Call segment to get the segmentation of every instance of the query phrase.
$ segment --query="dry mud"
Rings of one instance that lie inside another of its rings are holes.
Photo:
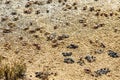
[[[12,62],[21,59],[26,63],[27,67],[26,76],[26,80],[120,80],[120,60],[119,56],[120,52],[120,0],[8,0],[0,0],[0,54],[5,58],[4,61],[7,62]],[[110,70],[110,72],[101,75],[95,76],[95,71],[102,69],[102,68],[106,68]],[[37,78],[35,72],[39,72],[50,73],[47,77],[48,79]],[[111,56],[108,54],[110,50],[115,52],[112,54],[115,55],[114,53],[117,53],[118,57]],[[67,54],[67,56],[63,55],[62,52],[72,52],[72,55]],[[93,56],[90,61],[85,58],[88,55]],[[73,44],[71,48],[70,44]],[[62,36],[64,33],[64,37]]]

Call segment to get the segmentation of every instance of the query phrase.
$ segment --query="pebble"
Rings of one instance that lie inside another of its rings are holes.
[[[7,18],[9,17],[1,17],[1,22],[3,22],[9,19]]]
[[[89,55],[88,55],[84,58],[89,62],[94,62],[96,59],[96,57]]]
[[[40,14],[40,10],[38,10],[34,13],[36,14]]]
[[[52,40],[56,38],[56,33],[51,33],[51,34],[47,36],[47,41],[48,41]]]
[[[32,13],[32,9],[30,8],[28,9],[27,9],[23,11],[25,15],[26,14],[31,14]]]
[[[100,76],[104,74],[106,74],[110,72],[109,68],[102,68],[102,69],[95,71],[94,70],[95,74],[96,77]]]
[[[49,75],[48,73],[40,72],[35,72],[35,77],[39,78],[43,80],[47,80]]]
[[[6,1],[5,4],[10,4],[11,1]]]
[[[16,12],[12,12],[11,15],[17,15],[17,13]]]
[[[78,48],[78,45],[72,44],[71,44],[67,46],[67,48],[74,49]]]
[[[73,64],[75,61],[71,58],[65,58],[64,61],[64,63],[71,64]]]
[[[55,42],[57,43],[52,43],[52,48],[58,47],[59,43]]]
[[[27,2],[25,6],[27,8],[31,6],[32,4],[32,2]]]
[[[100,50],[96,50],[95,53],[98,54],[102,54],[103,52],[103,50],[99,49]]]
[[[101,48],[105,48],[106,47],[102,42],[100,45]]]
[[[108,53],[109,56],[113,58],[115,58],[119,57],[118,53],[115,52],[111,50],[109,50]]]
[[[44,5],[43,1],[34,1],[34,4],[39,5]]]
[[[62,36],[58,36],[57,39],[58,40],[63,40],[63,37]]]
[[[91,12],[95,10],[94,7],[90,7],[89,10],[90,12],[91,10]]]
[[[10,33],[13,32],[9,29],[5,29],[4,28],[3,33]]]
[[[41,46],[38,44],[34,43],[33,46],[35,46],[37,50],[41,50]]]
[[[87,6],[83,7],[83,10],[86,10],[87,8]]]
[[[66,34],[62,34],[62,37],[65,38],[69,38],[69,35]]]
[[[81,19],[80,21],[79,19],[79,23],[85,23],[85,21]]]
[[[85,63],[82,57],[81,57],[77,63],[82,66],[85,64]]]
[[[62,55],[65,57],[73,55],[72,54],[72,52],[63,52]]]
[[[58,40],[63,40],[65,38],[69,38],[69,35],[65,34],[61,34],[63,35],[57,37]]]
[[[89,69],[84,69],[84,72],[88,74],[92,73],[91,72],[91,70]]]
[[[106,24],[103,23],[101,24],[96,24],[93,28],[93,29],[97,29],[104,26]]]
[[[30,30],[29,33],[32,34],[36,32],[35,30]]]

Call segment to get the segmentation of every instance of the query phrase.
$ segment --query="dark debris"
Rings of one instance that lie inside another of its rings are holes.
[[[3,33],[10,33],[13,32],[9,29],[5,29],[4,28]]]
[[[49,73],[39,72],[35,72],[35,77],[39,78],[43,80],[48,80]]]
[[[102,76],[100,75],[106,74],[110,72],[109,68],[103,68],[101,69],[93,72],[95,72],[95,77]]]
[[[73,55],[72,54],[72,52],[63,52],[62,55],[65,57]]]
[[[118,58],[119,57],[118,53],[115,52],[111,50],[109,50],[108,53],[109,56],[113,58]]]
[[[73,64],[75,61],[71,58],[65,58],[64,61],[64,63],[71,64]]]
[[[96,59],[96,57],[89,55],[88,55],[84,58],[89,62],[94,62]]]
[[[79,45],[71,44],[66,47],[70,49],[75,49],[79,47],[77,46]]]
[[[81,57],[77,63],[78,64],[82,66],[85,64],[85,63],[82,57]]]

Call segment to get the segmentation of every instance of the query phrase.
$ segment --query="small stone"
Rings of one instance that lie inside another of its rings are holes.
[[[39,72],[35,72],[35,77],[39,78],[43,80],[48,80],[49,73]]]
[[[57,41],[56,43],[52,43],[52,48],[58,47],[59,43]]]
[[[19,40],[23,40],[23,37],[19,37]]]
[[[32,2],[27,2],[25,6],[27,8],[31,6],[32,4]]]
[[[29,76],[32,77],[32,75]]]
[[[107,17],[108,17],[108,14],[104,13],[104,16]]]
[[[12,28],[16,27],[16,24],[15,23],[11,23],[11,22],[7,24],[10,28]]]
[[[40,10],[38,10],[34,13],[36,14],[40,14]]]
[[[107,68],[102,68],[102,69],[95,71],[94,70],[95,74],[96,78],[97,77],[102,75],[105,74],[109,73],[111,71]]]
[[[11,1],[6,1],[5,4],[10,4]]]
[[[115,52],[111,50],[109,50],[108,53],[109,56],[115,58],[119,57],[118,53]]]
[[[85,20],[84,19],[80,19],[79,22],[80,23],[85,23]]]
[[[69,35],[63,34],[62,35],[57,37],[58,40],[63,40],[65,38],[69,38]]]
[[[58,0],[59,3],[63,2],[61,1],[63,0]]]
[[[25,42],[24,43],[23,41],[22,46],[27,46],[29,44]]]
[[[33,46],[35,46],[37,50],[41,50],[41,46],[38,44],[34,43]]]
[[[62,34],[62,37],[65,38],[69,38],[69,35],[66,34]]]
[[[11,33],[11,30],[9,29],[5,29],[4,28],[3,33]]]
[[[75,3],[74,1],[73,6],[77,5],[76,1]]]
[[[1,22],[3,22],[9,19],[7,18],[9,17],[1,17]]]
[[[34,38],[39,38],[39,36],[37,35],[33,35]]]
[[[58,26],[54,26],[54,29],[58,29]]]
[[[96,11],[95,16],[99,16],[99,12],[97,12]]]
[[[24,14],[31,14],[32,12],[32,8],[27,8],[29,9],[24,10]]]
[[[72,54],[72,52],[63,52],[62,55],[65,57],[73,55]]]
[[[73,64],[75,61],[71,58],[65,58],[64,61],[64,63],[71,64]]]
[[[72,44],[71,44],[67,46],[67,48],[74,49],[78,48],[78,45]]]
[[[94,11],[94,7],[90,7],[89,9],[91,12]]]
[[[20,18],[16,17],[12,19],[14,20],[12,21],[15,21],[20,20],[18,19]]]
[[[77,10],[78,9],[75,5],[74,9]]]
[[[63,40],[63,37],[62,36],[58,36],[57,39],[58,40]]]
[[[103,52],[103,50],[99,49],[100,50],[96,50],[95,53],[100,54],[104,53]]]
[[[97,58],[89,55],[88,55],[84,58],[89,62],[94,62],[96,59]]]
[[[89,69],[84,69],[84,72],[88,74],[92,73],[91,72],[91,70]]]
[[[87,6],[83,7],[83,10],[86,10],[87,8]]]
[[[105,48],[106,46],[102,43],[101,42],[100,47]]]
[[[17,15],[17,12],[12,12],[11,15]]]
[[[48,35],[47,36],[47,41],[54,40],[56,37],[56,33],[52,33]]]
[[[22,30],[26,31],[30,29],[29,28],[27,27]]]
[[[36,32],[35,30],[30,30],[29,33],[32,34]]]
[[[44,5],[43,1],[34,1],[34,4],[39,5]]]
[[[47,3],[48,4],[52,3],[52,0],[48,0]]]
[[[67,2],[67,0],[64,0],[64,2]]]
[[[36,28],[35,31],[37,31],[41,30],[41,28]]]
[[[93,29],[97,29],[104,26],[106,24],[103,23],[101,24],[96,24],[93,28]]]
[[[55,39],[51,41],[53,42],[51,43],[57,43],[57,40]]]
[[[85,63],[82,57],[81,57],[77,63],[82,66],[85,64]]]
[[[67,26],[70,25],[68,22],[65,23]]]
[[[49,13],[49,10],[46,10],[46,13]]]
[[[16,50],[14,53],[17,54],[21,51]]]

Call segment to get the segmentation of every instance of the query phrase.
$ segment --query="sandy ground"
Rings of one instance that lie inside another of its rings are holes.
[[[26,80],[43,80],[35,77],[35,72],[47,72],[52,74],[48,76],[48,80],[120,80],[120,58],[113,58],[108,55],[108,51],[111,50],[119,54],[120,54],[120,0],[47,0],[10,0],[8,1],[4,0],[0,0],[0,54],[5,57],[5,62],[11,62],[16,61],[20,59],[24,60],[27,66]],[[104,74],[100,76],[96,77],[90,74],[102,68],[109,68],[110,72],[105,75]],[[74,60],[74,63],[69,63],[69,64],[64,62],[65,57],[61,54],[64,52],[72,52],[72,55],[67,57]],[[91,55],[96,57],[95,61],[89,63],[85,58],[86,55]],[[69,37],[59,41],[56,37],[60,36],[63,34],[69,35]],[[79,45],[77,49],[71,49],[66,47],[71,44]],[[77,63],[82,56],[84,63],[82,66]],[[91,71],[91,73],[87,74],[84,69],[87,69]],[[100,54],[95,51],[102,51]],[[47,40],[48,36],[52,39]]]

